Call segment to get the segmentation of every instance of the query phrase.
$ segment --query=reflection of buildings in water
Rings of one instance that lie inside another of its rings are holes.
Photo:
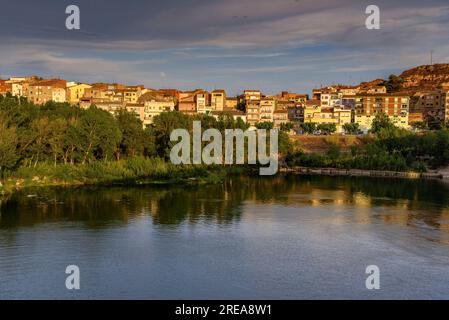
[[[380,215],[384,223],[389,224],[404,225],[408,225],[410,221],[410,210],[409,212],[410,201],[406,200],[391,200],[389,206],[385,204],[385,211]]]
[[[18,225],[30,225],[52,221],[78,221],[86,223],[90,227],[100,227],[111,222],[129,223],[130,219],[144,219],[151,216],[154,223],[175,225],[187,221],[193,223],[203,221],[221,224],[226,224],[238,221],[245,210],[244,203],[248,201],[266,207],[274,216],[278,206],[299,207],[303,208],[312,207],[326,210],[325,219],[335,219],[334,223],[353,222],[362,224],[379,223],[414,226],[421,223],[449,234],[449,201],[442,198],[447,194],[448,188],[432,188],[425,183],[413,182],[351,179],[327,178],[288,177],[262,178],[237,177],[227,180],[222,184],[214,185],[131,188],[104,188],[51,191],[42,192],[39,198],[27,198],[26,195],[15,194],[7,204],[3,199],[0,203],[0,227]]]
[[[440,228],[441,230],[449,233],[449,208],[443,208],[442,211],[440,221]]]

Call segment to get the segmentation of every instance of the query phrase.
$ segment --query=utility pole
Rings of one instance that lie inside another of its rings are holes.
[[[432,49],[430,52],[430,65],[433,66],[433,55],[434,51]]]

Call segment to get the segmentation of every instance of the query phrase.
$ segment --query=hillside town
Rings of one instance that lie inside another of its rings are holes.
[[[199,89],[188,91],[182,91],[175,89],[155,89],[147,88],[143,85],[130,85],[114,83],[82,83],[72,82],[61,79],[45,79],[35,76],[28,77],[13,77],[0,81],[0,94],[26,98],[30,102],[41,105],[51,101],[59,103],[67,103],[86,109],[93,105],[113,114],[120,110],[125,110],[135,113],[145,126],[151,125],[154,118],[164,112],[177,111],[187,114],[205,114],[217,118],[224,114],[231,114],[235,120],[240,119],[254,128],[262,123],[271,123],[274,128],[288,127],[291,133],[302,134],[306,123],[310,123],[319,135],[321,128],[326,126],[332,128],[326,132],[345,134],[352,123],[359,134],[366,133],[371,129],[372,121],[377,113],[385,113],[396,126],[406,129],[415,129],[423,126],[423,124],[444,123],[449,121],[449,82],[433,86],[411,87],[401,86],[397,88],[388,88],[393,84],[379,80],[354,86],[335,85],[314,89],[311,95],[304,93],[296,93],[284,91],[276,95],[266,95],[259,90],[247,89],[239,96],[228,96],[224,89],[210,91]]]

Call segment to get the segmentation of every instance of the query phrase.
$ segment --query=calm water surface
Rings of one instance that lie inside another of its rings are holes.
[[[0,299],[43,298],[79,299],[83,298],[202,299],[251,299],[422,298],[449,298],[449,185],[438,181],[409,181],[374,179],[290,176],[273,178],[232,178],[222,185],[186,187],[182,186],[133,188],[45,189],[20,193],[0,202]],[[81,271],[81,290],[73,292],[65,289],[66,265],[78,265]],[[378,265],[381,271],[381,290],[369,291],[365,286],[367,265]]]

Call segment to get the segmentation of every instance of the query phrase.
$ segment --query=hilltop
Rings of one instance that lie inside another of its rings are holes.
[[[425,65],[413,68],[409,70],[405,71],[399,76],[403,81],[402,88],[406,90],[415,89],[435,89],[443,87],[449,87],[449,64],[437,64],[433,65]]]
[[[354,86],[347,86],[340,84],[336,86],[346,88],[356,88],[366,90],[381,86],[386,86],[389,93],[390,92],[414,92],[422,90],[449,89],[449,64],[435,64],[433,65],[425,65],[412,68],[403,72],[399,75],[390,75],[388,79],[377,79],[370,81],[362,82],[358,85]]]

